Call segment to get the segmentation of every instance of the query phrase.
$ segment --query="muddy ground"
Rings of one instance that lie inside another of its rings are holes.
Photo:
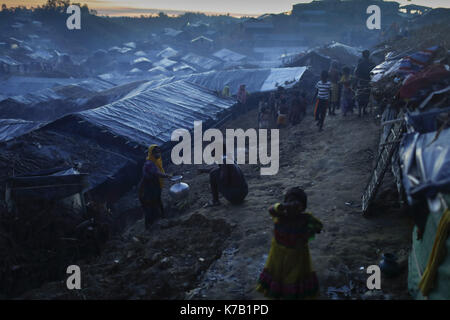
[[[101,256],[93,260],[76,262],[82,269],[82,290],[68,291],[64,281],[51,283],[25,294],[22,298],[55,299],[259,299],[264,298],[253,290],[269,251],[273,225],[267,210],[270,205],[281,200],[285,191],[291,186],[303,186],[308,196],[308,209],[324,223],[324,230],[310,244],[313,265],[318,274],[321,290],[320,299],[409,299],[407,288],[407,258],[410,247],[412,223],[399,206],[398,197],[393,177],[388,173],[378,195],[372,215],[363,218],[360,209],[360,197],[370,175],[379,140],[379,123],[370,115],[360,120],[355,114],[345,118],[339,114],[333,117],[327,116],[323,132],[318,132],[312,117],[308,116],[301,124],[282,129],[280,133],[280,170],[276,176],[261,176],[257,165],[242,165],[249,184],[249,194],[244,204],[234,207],[222,199],[222,206],[214,208],[203,208],[210,199],[208,175],[198,175],[194,166],[169,166],[166,171],[184,176],[191,189],[189,199],[176,204],[171,202],[165,189],[166,217],[155,224],[149,232],[145,232],[141,212],[135,189],[115,205],[113,210],[120,213],[124,222],[140,218],[120,236],[108,243]],[[381,291],[369,292],[366,288],[366,266],[378,264],[384,252],[391,252],[398,256],[402,271],[397,278],[382,278]],[[256,127],[256,109],[239,119],[227,122],[225,128],[244,128]]]

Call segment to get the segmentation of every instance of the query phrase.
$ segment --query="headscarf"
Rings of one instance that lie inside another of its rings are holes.
[[[150,145],[148,149],[148,153],[147,160],[149,160],[153,162],[160,171],[161,173],[165,173],[162,162],[162,157],[161,157],[158,159],[155,158],[153,154],[153,150],[157,147],[159,147],[155,144],[151,145]],[[164,184],[164,182],[162,178],[159,178],[160,186],[162,188]]]
[[[225,97],[230,97],[230,89],[228,85],[227,85],[223,88],[222,95]]]

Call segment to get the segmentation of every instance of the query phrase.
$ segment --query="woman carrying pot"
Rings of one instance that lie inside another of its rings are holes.
[[[155,220],[163,215],[164,210],[161,198],[161,194],[164,183],[163,178],[172,178],[172,175],[165,173],[162,163],[161,149],[156,145],[151,145],[148,150],[148,155],[143,167],[143,175],[139,185],[139,199],[145,214],[145,228],[148,230]]]

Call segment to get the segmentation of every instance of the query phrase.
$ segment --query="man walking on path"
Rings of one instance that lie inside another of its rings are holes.
[[[315,107],[314,112],[314,116],[318,126],[319,126],[319,131],[322,131],[323,126],[329,104],[331,87],[331,83],[328,80],[328,73],[325,69],[321,74],[321,79],[316,85],[316,93],[314,97],[313,101],[317,98]]]

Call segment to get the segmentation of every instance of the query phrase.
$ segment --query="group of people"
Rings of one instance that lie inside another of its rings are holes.
[[[319,286],[316,274],[313,269],[308,246],[308,242],[313,239],[315,234],[320,233],[323,227],[322,223],[310,213],[306,212],[307,204],[307,195],[301,188],[295,187],[287,190],[282,203],[277,203],[270,207],[269,212],[274,222],[274,233],[269,254],[264,268],[259,277],[256,289],[267,297],[279,299],[313,299],[319,295]],[[320,130],[322,130],[326,114],[335,115],[336,110],[342,108],[343,115],[353,112],[353,101],[356,97],[360,115],[365,112],[370,94],[370,72],[373,66],[369,59],[369,52],[365,51],[352,77],[349,67],[342,68],[342,73],[334,62],[329,71],[322,71],[321,78],[316,87],[314,115]],[[148,154],[142,170],[142,178],[139,185],[139,198],[145,214],[145,226],[148,230],[155,220],[163,216],[164,209],[161,197],[164,180],[173,176],[164,172],[161,149],[155,145],[151,145],[148,150]],[[223,146],[223,162],[212,168],[199,169],[199,173],[208,173],[212,200],[207,206],[220,206],[219,198],[220,194],[233,205],[242,204],[248,194],[248,185],[241,169]],[[290,95],[281,87],[266,101],[260,101],[258,117],[259,128],[269,128],[275,123],[277,127],[283,127],[289,123],[296,125],[302,120],[306,113],[307,102],[305,93],[297,91]],[[241,86],[238,95],[239,104],[245,107],[247,96],[245,86]],[[229,89],[225,88],[223,94],[229,94]]]
[[[263,270],[258,279],[256,290],[262,293],[267,297],[278,299],[305,299],[318,297],[319,289],[317,277],[312,267],[308,245],[308,241],[314,238],[314,235],[322,231],[322,223],[309,213],[305,212],[307,205],[307,195],[299,186],[288,190],[284,198],[284,202],[275,204],[268,209],[274,223],[274,236],[267,261]],[[145,227],[147,231],[155,221],[164,215],[164,209],[161,195],[164,184],[164,179],[171,178],[172,174],[167,174],[163,168],[161,148],[156,145],[151,145],[148,150],[148,154],[142,170],[142,178],[139,185],[139,197],[145,216]],[[219,195],[221,195],[233,205],[238,205],[243,203],[248,193],[248,186],[244,174],[234,160],[228,161],[229,155],[224,144],[223,157],[223,162],[216,167],[208,169],[199,169],[199,173],[209,173],[212,198],[211,207],[220,205]]]
[[[148,230],[155,221],[164,215],[164,209],[161,197],[164,184],[164,179],[172,178],[172,175],[166,173],[163,167],[161,147],[155,145],[151,145],[148,150],[148,154],[142,169],[142,177],[138,187],[138,195],[144,212],[145,222],[145,228]],[[237,205],[243,202],[248,193],[248,186],[245,177],[240,168],[234,159],[228,160],[232,157],[227,155],[225,146],[224,145],[222,162],[215,167],[204,169],[199,169],[198,173],[209,173],[210,186],[212,197],[212,201],[206,206],[220,206],[219,193],[231,203]]]
[[[296,125],[300,123],[305,116],[307,104],[306,96],[305,92],[295,91],[292,93],[288,93],[283,87],[279,87],[277,91],[271,94],[269,99],[265,100],[264,99],[259,102],[258,115],[258,125],[260,129],[268,129],[274,127],[281,128],[286,126],[289,124]]]
[[[325,118],[327,113],[332,116],[336,115],[336,110],[342,108],[342,115],[345,116],[353,111],[356,103],[359,117],[366,114],[371,92],[370,81],[370,73],[374,66],[370,59],[370,51],[364,50],[353,75],[349,67],[345,67],[339,70],[337,62],[333,62],[329,70],[322,71],[321,75],[321,79],[316,85],[316,93],[313,99],[315,103],[314,112],[314,116],[320,131],[322,131]]]

